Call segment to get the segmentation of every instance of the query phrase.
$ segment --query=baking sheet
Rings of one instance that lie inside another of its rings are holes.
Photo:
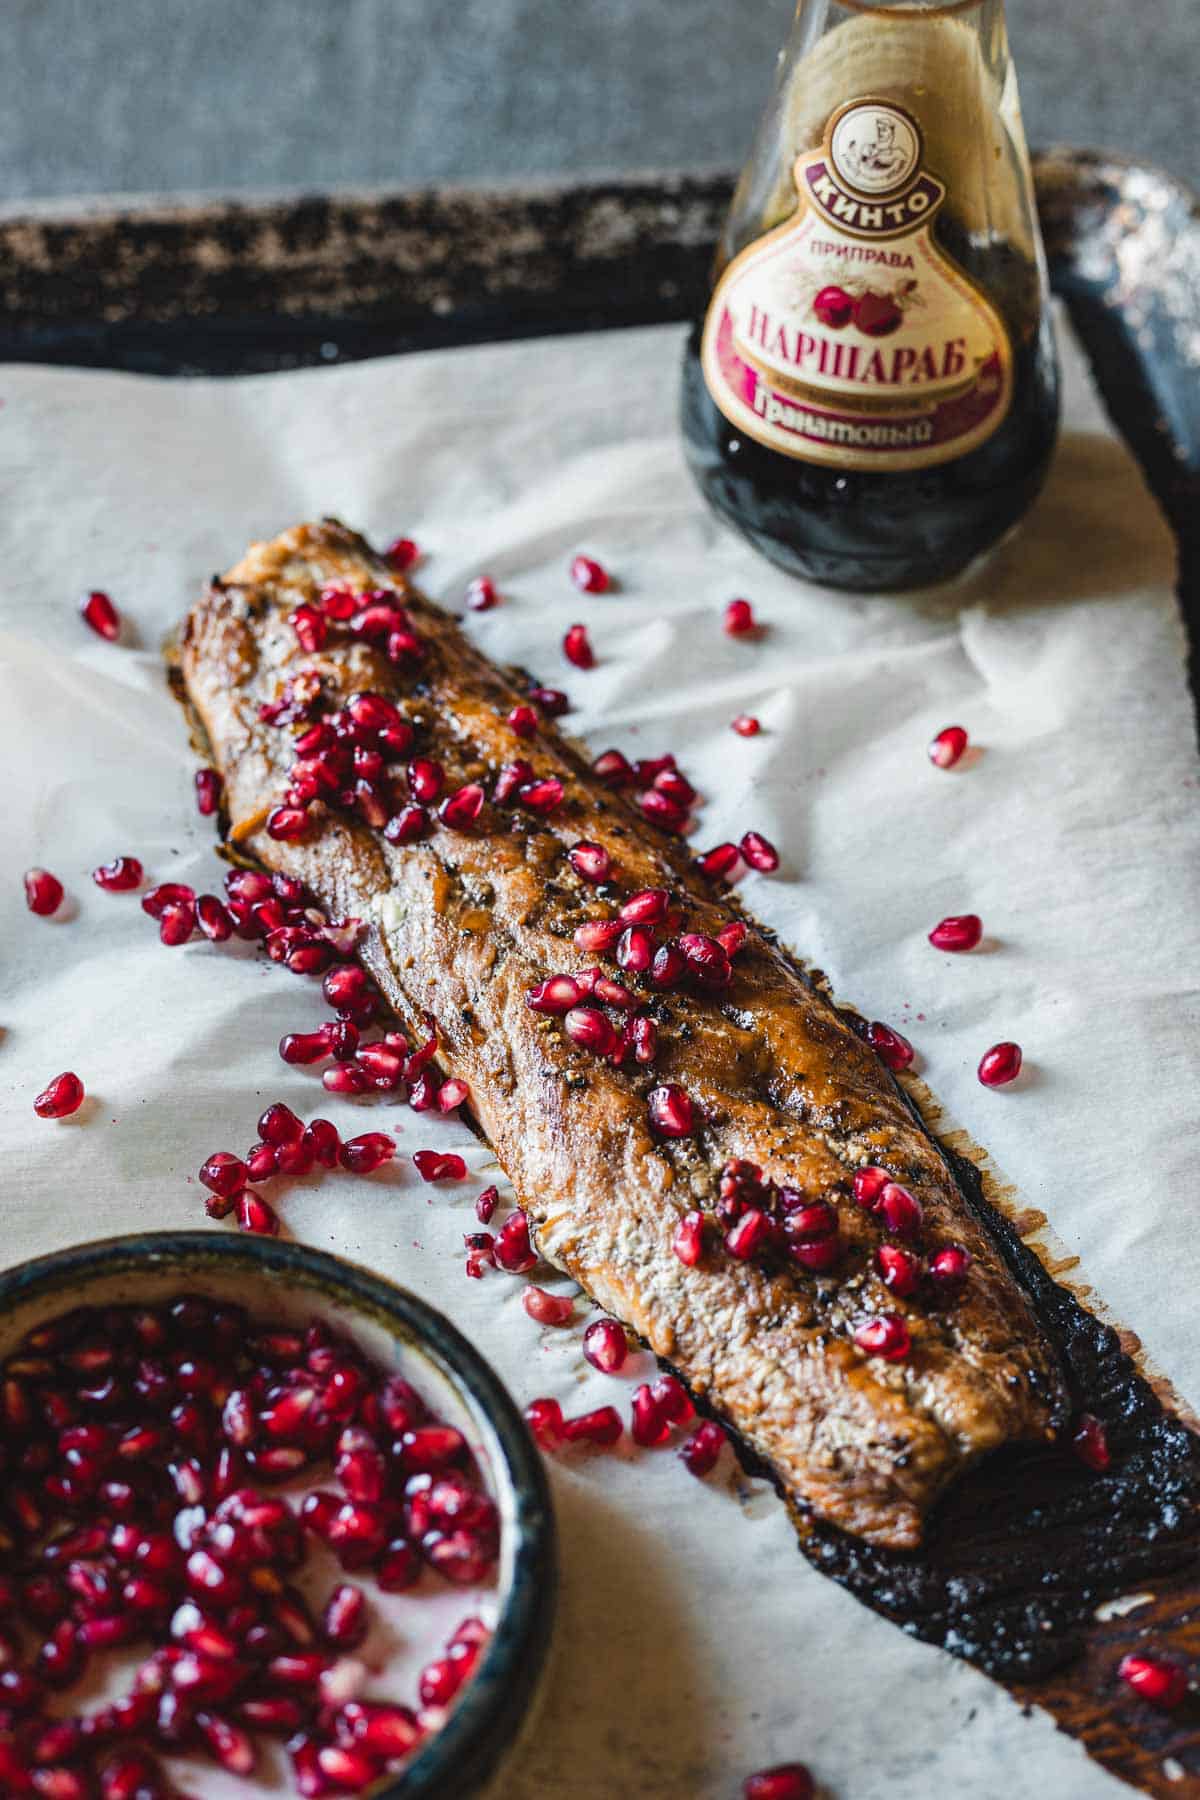
[[[78,1237],[204,1222],[195,1169],[215,1148],[244,1149],[267,1100],[398,1135],[402,1155],[387,1173],[296,1184],[281,1207],[296,1236],[371,1264],[446,1309],[494,1362],[520,1402],[547,1392],[574,1410],[629,1396],[639,1366],[613,1382],[582,1363],[578,1330],[540,1332],[522,1311],[520,1281],[464,1279],[461,1243],[477,1190],[497,1173],[462,1127],[383,1104],[332,1100],[312,1073],[280,1063],[275,1040],[324,1017],[318,990],[241,950],[161,948],[135,897],[99,893],[87,872],[115,854],[138,854],[153,878],[219,884],[210,823],[195,816],[183,723],[164,686],[157,646],[201,582],[255,539],[302,518],[334,512],[379,540],[410,531],[429,551],[420,579],[450,605],[479,570],[494,574],[505,604],[469,625],[483,647],[570,687],[579,734],[644,756],[671,747],[706,796],[698,846],[759,826],[784,850],[780,873],[746,879],[746,899],[855,1004],[907,1031],[950,1122],[985,1144],[1027,1208],[1042,1210],[1112,1309],[1193,1402],[1200,1396],[1200,1343],[1193,1325],[1200,1247],[1189,1220],[1200,1124],[1195,1062],[1200,824],[1191,703],[1183,679],[1171,541],[1130,457],[1109,430],[1069,341],[1065,433],[1048,491],[1019,536],[955,591],[886,601],[836,595],[780,576],[709,518],[687,481],[674,422],[679,330],[657,329],[424,355],[252,380],[175,383],[95,373],[0,369],[0,753],[6,773],[0,1062],[3,1258],[13,1262]],[[775,1495],[732,1469],[701,1485],[664,1451],[554,1463],[565,1571],[554,1664],[538,1734],[497,1788],[497,1800],[603,1799],[625,1787],[652,1800],[727,1800],[749,1769],[800,1756],[841,1800],[923,1800],[942,1788],[986,1800],[1087,1800],[1124,1791],[1067,1740],[973,1671],[872,1616],[804,1564]],[[103,645],[79,624],[75,596],[94,585],[109,589],[136,630],[137,644]],[[33,862],[54,868],[73,897],[64,919],[46,923],[24,911],[18,875]],[[39,1122],[30,1102],[48,1077],[70,1066],[93,1096],[72,1122]],[[973,1075],[981,1050],[1007,1036],[1025,1045],[1027,1072],[1015,1088],[989,1093]],[[935,954],[924,935],[944,913],[981,913],[986,945],[968,958]],[[456,1146],[473,1178],[451,1189],[424,1187],[406,1159],[415,1148]],[[927,764],[926,741],[949,722],[966,724],[980,754],[950,775]],[[580,597],[565,572],[578,549],[599,556],[620,580],[614,595]],[[721,606],[746,593],[767,628],[753,644],[723,637]],[[557,646],[575,620],[588,622],[599,663],[589,675],[567,669]],[[728,729],[738,710],[757,713],[764,732],[744,741]]]

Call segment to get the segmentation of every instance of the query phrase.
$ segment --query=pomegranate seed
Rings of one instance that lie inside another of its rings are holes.
[[[351,1584],[342,1584],[333,1591],[326,1605],[322,1619],[322,1632],[326,1642],[339,1649],[355,1649],[366,1637],[368,1626],[368,1611],[366,1597],[361,1589]]]
[[[37,867],[27,870],[23,879],[28,910],[39,916],[51,916],[61,906],[64,896],[64,889],[59,879],[47,870]]]
[[[563,653],[567,660],[574,666],[584,670],[589,670],[594,667],[595,657],[585,625],[577,623],[570,627],[563,638]]]
[[[770,1242],[772,1235],[772,1224],[767,1214],[759,1208],[752,1207],[747,1209],[725,1237],[725,1246],[730,1255],[739,1260],[749,1260]]]
[[[696,1266],[702,1258],[704,1249],[704,1215],[698,1211],[686,1213],[679,1221],[672,1242],[674,1253],[685,1266]]]
[[[245,1161],[247,1173],[251,1180],[266,1180],[277,1171],[278,1156],[276,1146],[256,1142],[246,1154]]]
[[[605,1406],[561,1423],[561,1438],[567,1442],[587,1442],[603,1447],[613,1446],[622,1435],[624,1429],[620,1415],[613,1406]]]
[[[692,1135],[696,1127],[696,1114],[693,1102],[683,1089],[672,1083],[654,1088],[648,1096],[648,1112],[652,1128],[658,1135],[668,1138],[680,1138]]]
[[[513,1211],[501,1226],[496,1238],[495,1257],[497,1265],[506,1272],[515,1274],[526,1273],[535,1266],[538,1259],[530,1241],[527,1215],[519,1208]]]
[[[304,1141],[312,1152],[314,1162],[331,1169],[337,1166],[338,1156],[341,1146],[339,1135],[330,1121],[316,1117],[306,1128]]]
[[[874,1210],[887,1230],[902,1238],[913,1238],[920,1230],[923,1220],[923,1210],[919,1201],[905,1188],[896,1182],[888,1182],[882,1190]]]
[[[168,905],[159,919],[159,934],[161,942],[168,947],[177,947],[187,943],[193,934],[196,922],[195,906],[189,903],[185,905]]]
[[[421,553],[416,541],[408,537],[398,537],[389,544],[384,553],[386,561],[395,572],[404,573],[417,562]]]
[[[483,611],[492,609],[497,603],[499,597],[494,581],[485,575],[477,577],[470,582],[465,594],[465,604],[470,610]]]
[[[698,1478],[706,1477],[716,1465],[725,1442],[725,1433],[719,1425],[712,1421],[705,1421],[681,1447],[679,1454],[689,1472]]]
[[[443,790],[445,779],[444,769],[439,762],[425,758],[418,758],[410,762],[407,769],[407,779],[412,798],[423,804],[428,804],[438,799]]]
[[[345,1141],[342,1146],[339,1158],[342,1168],[357,1174],[370,1173],[393,1159],[396,1147],[394,1140],[384,1133],[370,1132]]]
[[[605,954],[612,950],[623,934],[624,928],[621,920],[592,920],[576,928],[573,937],[574,945],[586,955]]]
[[[327,1028],[322,1028],[312,1033],[290,1033],[281,1038],[278,1047],[280,1058],[291,1065],[308,1066],[330,1057],[331,1050]]]
[[[897,1073],[908,1069],[913,1062],[915,1054],[912,1044],[897,1031],[879,1021],[873,1021],[866,1027],[866,1039],[889,1069]]]
[[[444,1082],[438,1094],[438,1110],[444,1114],[452,1113],[469,1100],[470,1092],[468,1084],[460,1079],[454,1078]]]
[[[938,768],[949,769],[958,763],[967,749],[969,740],[967,731],[960,726],[953,725],[945,728],[937,734],[928,747],[929,758]]]
[[[721,929],[717,934],[716,941],[725,952],[727,957],[731,959],[742,949],[749,936],[749,928],[740,921],[734,921]]]
[[[199,1180],[204,1186],[223,1198],[232,1198],[246,1186],[248,1171],[244,1162],[231,1153],[222,1151],[208,1158],[199,1171]]]
[[[453,1153],[442,1154],[431,1150],[414,1152],[412,1160],[426,1183],[441,1180],[465,1180],[468,1166],[460,1155]]]
[[[854,1341],[865,1354],[879,1357],[889,1362],[898,1362],[907,1358],[911,1347],[910,1335],[904,1320],[895,1314],[879,1314],[865,1320],[854,1330]]]
[[[716,989],[727,986],[733,977],[727,953],[716,940],[703,933],[683,933],[678,940],[679,946],[687,962],[690,973],[705,987]]]
[[[652,1018],[641,1016],[627,1024],[625,1037],[633,1049],[635,1060],[645,1066],[652,1064],[657,1053],[658,1041],[657,1027]]]
[[[137,858],[122,856],[92,871],[93,882],[105,891],[113,893],[131,891],[139,886],[143,879],[143,866]]]
[[[265,1110],[258,1122],[259,1136],[263,1141],[276,1146],[298,1142],[303,1138],[304,1125],[291,1109],[282,1103],[274,1103]]]
[[[1118,1675],[1138,1697],[1163,1710],[1172,1710],[1180,1704],[1188,1691],[1189,1683],[1187,1672],[1180,1666],[1163,1657],[1131,1655],[1124,1656],[1118,1668]]]
[[[639,1447],[650,1448],[659,1446],[665,1442],[669,1435],[669,1425],[660,1405],[648,1384],[642,1384],[635,1390],[631,1405],[631,1430],[634,1441]]]
[[[195,772],[194,781],[197,811],[202,816],[211,816],[217,811],[223,787],[222,777],[217,771],[210,768],[202,768]]]
[[[355,1701],[344,1706],[339,1716],[339,1729],[346,1728],[353,1741],[364,1745],[369,1751],[389,1761],[406,1756],[420,1740],[421,1730],[409,1709]]]
[[[102,591],[94,590],[84,595],[79,602],[81,616],[86,624],[99,636],[107,641],[113,642],[118,639],[121,629],[121,616],[108,594]]]
[[[912,1294],[919,1284],[921,1272],[920,1261],[914,1254],[897,1246],[885,1244],[876,1252],[876,1263],[881,1277],[887,1287],[898,1296],[903,1297]]]
[[[572,561],[570,567],[570,576],[573,583],[580,591],[598,594],[606,592],[611,584],[611,579],[607,571],[597,560],[578,554]]]
[[[644,925],[660,923],[670,910],[671,897],[668,891],[662,888],[642,890],[636,893],[620,908],[619,917],[623,923]]]
[[[616,961],[623,970],[634,972],[645,972],[651,967],[655,953],[654,939],[647,929],[637,926],[630,926],[624,932],[616,949]]]
[[[855,1174],[853,1184],[854,1197],[864,1210],[874,1211],[877,1206],[881,1195],[892,1179],[888,1172],[876,1165],[868,1165],[859,1168]]]
[[[688,970],[687,959],[677,944],[668,944],[661,947],[656,954],[650,972],[651,983],[657,988],[668,988],[678,984]]]
[[[266,821],[266,828],[269,836],[278,841],[287,841],[297,839],[306,834],[311,823],[307,811],[302,808],[293,806],[280,806],[270,812]]]
[[[546,1326],[562,1326],[572,1322],[574,1314],[574,1301],[569,1297],[553,1295],[538,1287],[533,1286],[526,1289],[522,1296],[523,1307],[529,1317],[539,1324]]]
[[[602,883],[608,880],[612,870],[612,859],[607,850],[599,844],[588,842],[579,842],[570,849],[568,857],[572,867],[581,878],[593,883]]]
[[[729,636],[742,636],[753,632],[758,628],[750,602],[742,597],[730,601],[725,608],[723,618],[723,628]]]
[[[723,843],[716,846],[698,858],[696,866],[700,874],[705,878],[711,880],[719,880],[729,875],[738,863],[740,853],[737,846],[731,843]]]
[[[695,1408],[687,1391],[675,1376],[668,1373],[656,1380],[652,1387],[652,1394],[664,1417],[673,1425],[689,1423],[695,1417]]]
[[[487,1224],[493,1217],[498,1200],[498,1191],[494,1186],[490,1186],[480,1193],[475,1202],[475,1211],[480,1223]]]
[[[1084,1412],[1079,1417],[1071,1437],[1071,1446],[1076,1456],[1088,1467],[1097,1473],[1104,1473],[1110,1466],[1111,1457],[1104,1425],[1091,1413]]]
[[[780,860],[777,850],[762,834],[754,831],[747,831],[740,840],[739,847],[743,859],[752,869],[769,873],[778,869]]]
[[[502,767],[493,788],[493,799],[496,804],[501,805],[507,804],[525,784],[531,782],[534,776],[532,765],[523,759],[519,759]]]
[[[142,896],[141,903],[142,910],[156,920],[160,920],[167,909],[173,906],[182,907],[192,906],[196,898],[194,890],[188,885],[180,883],[163,883],[149,890]]]
[[[195,903],[195,918],[200,930],[211,942],[226,942],[232,934],[233,922],[228,911],[215,895],[206,894],[200,896]]]
[[[981,940],[983,927],[980,918],[975,914],[945,917],[929,934],[929,942],[937,949],[949,952],[966,952],[975,948]]]
[[[557,809],[563,798],[565,785],[556,776],[524,785],[519,790],[518,797],[523,805],[531,811],[547,814]]]
[[[639,795],[637,799],[639,810],[649,819],[669,831],[681,831],[687,822],[687,808],[656,789],[651,789]]]
[[[273,1208],[252,1189],[246,1188],[237,1196],[236,1203],[237,1222],[241,1230],[254,1234],[273,1236],[279,1234],[280,1222]]]
[[[64,1072],[53,1079],[34,1100],[34,1111],[39,1117],[49,1119],[61,1119],[73,1114],[80,1108],[85,1096],[84,1087],[78,1076],[72,1072]]]
[[[560,690],[542,686],[535,686],[529,690],[528,698],[545,717],[552,718],[561,716],[569,710],[570,703],[567,695]]]
[[[535,709],[527,704],[518,704],[511,709],[507,716],[507,724],[520,739],[530,739],[536,735],[539,724],[539,718]]]
[[[598,1056],[605,1057],[612,1055],[619,1043],[619,1035],[607,1016],[597,1008],[585,1006],[572,1008],[564,1018],[564,1029],[567,1035],[574,1043]]]
[[[552,1015],[562,1015],[568,1013],[576,1006],[582,995],[579,985],[573,978],[563,975],[550,977],[526,993],[526,1004],[531,1010]]]
[[[758,1772],[747,1778],[743,1785],[742,1800],[812,1800],[815,1793],[813,1779],[805,1766],[798,1763],[788,1763]]]
[[[461,787],[443,801],[438,811],[438,816],[442,823],[452,829],[465,831],[478,819],[485,801],[484,789],[476,782]]]
[[[369,982],[364,970],[354,963],[333,968],[324,977],[322,992],[329,1004],[339,1011],[356,1008],[369,993]]]
[[[978,1079],[984,1086],[997,1087],[1009,1084],[1017,1078],[1021,1071],[1023,1058],[1020,1046],[1010,1040],[995,1045],[985,1052],[978,1067]]]
[[[760,721],[754,715],[740,714],[732,720],[732,729],[739,735],[746,737],[752,737],[758,735],[761,729]]]
[[[539,1398],[528,1403],[524,1410],[524,1417],[535,1440],[542,1448],[553,1448],[562,1439],[564,1422],[560,1404],[552,1398]]]
[[[938,1288],[951,1292],[960,1288],[966,1279],[971,1260],[969,1252],[960,1246],[948,1245],[937,1251],[930,1261],[929,1276]]]
[[[628,1354],[628,1342],[623,1328],[613,1319],[602,1319],[594,1321],[585,1331],[582,1345],[584,1357],[595,1369],[607,1374],[617,1374],[625,1364]]]
[[[634,772],[628,761],[620,751],[614,748],[601,753],[592,763],[592,771],[609,786],[620,788],[632,785],[635,779]]]
[[[301,649],[310,654],[315,654],[325,647],[328,630],[326,618],[312,606],[300,605],[290,615],[290,622]]]
[[[427,835],[430,827],[429,816],[423,808],[417,805],[409,805],[388,820],[383,829],[383,835],[388,841],[397,845],[405,845],[418,841]]]

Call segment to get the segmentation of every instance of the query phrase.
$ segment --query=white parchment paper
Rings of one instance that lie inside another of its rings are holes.
[[[1042,1209],[1110,1306],[1193,1401],[1200,1397],[1194,1178],[1200,1135],[1195,1056],[1200,792],[1168,534],[1068,342],[1066,430],[1048,491],[1018,538],[954,593],[880,600],[835,595],[782,577],[709,518],[686,478],[674,419],[679,333],[657,329],[429,355],[251,380],[178,382],[11,367],[0,371],[0,704],[5,874],[0,884],[2,1257],[9,1261],[106,1233],[204,1222],[195,1169],[217,1147],[243,1150],[268,1099],[333,1118],[341,1130],[394,1129],[403,1155],[385,1174],[298,1184],[281,1204],[296,1236],[373,1265],[445,1308],[494,1362],[520,1402],[546,1392],[576,1410],[627,1396],[641,1370],[606,1380],[582,1363],[578,1329],[540,1332],[521,1310],[520,1281],[464,1279],[461,1241],[489,1160],[459,1125],[325,1096],[316,1077],[277,1060],[276,1039],[324,1017],[318,990],[245,953],[163,949],[134,897],[101,894],[88,871],[118,853],[137,854],[153,877],[219,885],[209,823],[195,816],[183,723],[164,686],[157,645],[203,581],[257,539],[306,517],[335,512],[379,541],[408,530],[428,549],[423,584],[451,605],[481,569],[498,579],[505,604],[469,625],[483,647],[570,687],[580,734],[643,755],[671,747],[707,797],[699,845],[759,826],[784,850],[780,873],[746,881],[748,901],[854,1003],[908,1032],[950,1120],[988,1147],[1026,1206]],[[500,1786],[503,1798],[731,1800],[748,1770],[800,1756],[842,1800],[923,1800],[940,1791],[993,1800],[1092,1800],[1125,1790],[978,1674],[877,1619],[806,1567],[775,1496],[731,1470],[697,1484],[668,1451],[555,1463],[565,1573],[554,1664],[538,1734]],[[79,624],[77,593],[107,587],[135,629],[136,644],[104,645]],[[18,877],[34,862],[56,870],[72,896],[64,918],[46,923],[25,912]],[[32,1096],[64,1067],[82,1075],[92,1099],[70,1123],[37,1121]],[[982,1050],[1008,1036],[1024,1044],[1028,1071],[1013,1089],[989,1093],[973,1073]],[[465,1150],[473,1179],[450,1189],[422,1186],[406,1157],[427,1144]],[[947,912],[981,913],[987,944],[969,958],[937,955],[925,934]],[[981,754],[951,775],[931,768],[924,745],[949,722],[965,723]],[[600,556],[621,582],[615,595],[581,598],[566,577],[578,549]],[[733,594],[748,594],[767,629],[758,643],[727,640],[719,613]],[[586,676],[564,667],[558,643],[576,619],[589,623],[599,665]],[[740,709],[760,716],[763,734],[743,741],[728,726]]]

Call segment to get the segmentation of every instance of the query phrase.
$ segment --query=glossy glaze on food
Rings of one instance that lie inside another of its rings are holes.
[[[1025,1297],[888,1071],[852,1026],[753,922],[726,988],[653,990],[643,977],[624,975],[658,1025],[656,1062],[616,1066],[570,1040],[558,1019],[531,1011],[526,996],[549,975],[617,965],[572,943],[581,922],[612,918],[631,893],[666,887],[685,931],[715,934],[741,914],[694,871],[685,845],[641,818],[547,722],[528,740],[506,722],[530,684],[486,661],[457,626],[339,524],[303,525],[251,550],[190,612],[182,644],[182,677],[223,776],[232,832],[241,851],[305,881],[331,914],[369,921],[362,957],[404,1023],[436,1020],[442,1070],[469,1083],[472,1114],[510,1177],[541,1252],[648,1342],[768,1465],[791,1496],[822,1519],[882,1547],[915,1547],[928,1509],[955,1476],[1001,1445],[1051,1438],[1068,1411],[1060,1369]],[[348,809],[315,803],[305,836],[281,842],[265,826],[286,790],[298,725],[264,724],[258,713],[304,670],[321,677],[314,718],[365,691],[388,696],[417,728],[416,751],[444,764],[448,789],[479,781],[490,797],[470,830],[435,825],[427,839],[398,847]],[[747,1262],[730,1255],[714,1230],[701,1262],[688,1268],[671,1247],[682,1215],[715,1208],[723,1165],[736,1157],[754,1162],[771,1182],[837,1208],[841,1252],[828,1272],[810,1273],[776,1249]],[[941,1296],[926,1282],[901,1300],[881,1282],[874,1256],[889,1234],[851,1195],[856,1168],[879,1165],[918,1198],[925,1216],[916,1251],[961,1244],[972,1259],[962,1292]],[[304,652],[288,617],[332,581],[394,593],[424,645],[419,663],[392,663],[382,648],[333,630],[322,650]],[[490,800],[496,772],[519,757],[565,786],[561,804],[548,814]],[[683,1088],[698,1111],[695,1134],[666,1140],[651,1127],[646,1095],[663,1082]],[[898,1363],[865,1356],[853,1334],[872,1313],[901,1315],[913,1339],[910,1354]],[[610,852],[612,880],[598,887],[576,875],[566,852],[582,839]]]

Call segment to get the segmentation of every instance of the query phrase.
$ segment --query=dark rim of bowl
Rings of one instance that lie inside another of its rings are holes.
[[[209,1274],[262,1269],[352,1306],[431,1355],[474,1411],[495,1433],[512,1493],[515,1542],[509,1589],[488,1650],[445,1725],[403,1771],[369,1791],[377,1800],[467,1800],[489,1777],[513,1743],[523,1723],[541,1672],[551,1635],[557,1575],[555,1528],[545,1471],[520,1414],[500,1380],[460,1331],[441,1313],[411,1293],[351,1262],[295,1243],[254,1236],[231,1237],[208,1231],[133,1234],[64,1248],[0,1272],[0,1317],[27,1300],[70,1288],[74,1302],[86,1304],[85,1282],[151,1265]]]

